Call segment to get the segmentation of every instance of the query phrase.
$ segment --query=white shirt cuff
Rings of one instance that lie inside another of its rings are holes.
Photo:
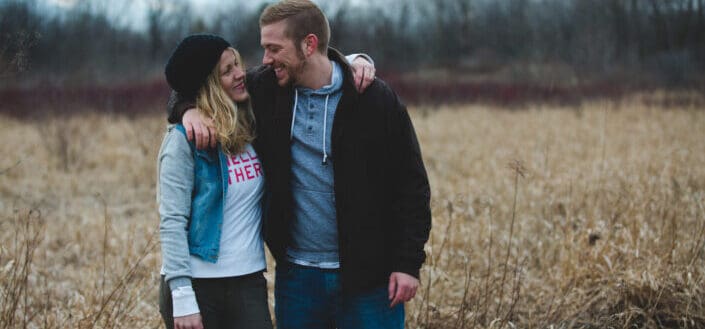
[[[353,61],[358,57],[362,57],[365,59],[374,66],[374,62],[372,58],[368,55],[364,53],[353,53],[355,54],[346,55],[345,57],[348,62],[348,64],[352,64]]]
[[[180,317],[198,313],[200,313],[197,302],[194,290],[191,286],[183,286],[172,290],[173,312],[173,317]]]

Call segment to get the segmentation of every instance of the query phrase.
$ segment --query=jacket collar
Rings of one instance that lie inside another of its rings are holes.
[[[343,55],[337,50],[335,48],[329,47],[328,50],[328,55],[329,59],[339,64],[342,70],[343,76],[343,84],[342,88],[344,97],[347,95],[357,99],[358,95],[357,91],[354,85],[354,78],[352,73],[352,69]]]

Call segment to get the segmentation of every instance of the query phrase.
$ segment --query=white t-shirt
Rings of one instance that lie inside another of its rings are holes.
[[[261,201],[264,188],[263,168],[253,147],[249,143],[241,154],[231,156],[226,154],[228,170],[228,185],[224,203],[222,230],[217,263],[206,262],[192,255],[190,259],[192,274],[193,278],[214,278],[244,275],[264,270],[266,266],[264,247],[261,231],[262,221]]]

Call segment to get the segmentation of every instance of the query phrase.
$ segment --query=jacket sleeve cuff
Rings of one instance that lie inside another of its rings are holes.
[[[168,281],[168,284],[171,291],[181,287],[191,287],[191,281],[189,277],[185,277],[181,276],[183,277],[176,277]]]
[[[364,53],[353,53],[355,54],[346,55],[345,57],[348,63],[348,64],[352,64],[353,61],[358,57],[362,57],[374,66],[375,64],[372,58],[368,55]]]
[[[418,279],[420,279],[420,270],[418,266],[416,266],[408,264],[397,264],[392,270],[392,272],[401,272],[412,276]]]
[[[190,286],[179,287],[172,290],[173,314],[174,317],[180,317],[200,313],[197,302],[195,294],[194,289]]]

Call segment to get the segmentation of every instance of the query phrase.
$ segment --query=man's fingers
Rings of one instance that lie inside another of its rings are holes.
[[[208,144],[211,148],[215,148],[216,147],[217,139],[216,140],[217,135],[213,119],[208,117],[202,117],[203,121],[204,128],[208,130]]]
[[[410,288],[406,289],[405,297],[403,301],[406,302],[410,301],[414,296],[415,292],[413,288],[409,287]]]
[[[407,301],[408,301],[415,297],[415,296],[417,292],[417,287],[413,287],[415,288],[410,289],[410,293],[409,297]]]
[[[200,131],[200,137],[201,139],[199,143],[199,149],[205,149],[208,147],[209,143],[210,135],[209,131],[204,125],[200,125],[199,127]]]
[[[194,124],[194,132],[195,142],[197,149],[202,149],[202,143],[203,133],[200,126],[200,122]]]
[[[367,71],[363,67],[361,77],[358,85],[357,86],[358,92],[362,92],[362,85],[365,80],[365,72]]]
[[[178,317],[174,319],[174,329],[204,329],[200,315],[200,314],[191,315],[182,317]]]
[[[190,141],[196,141],[197,137],[196,135],[197,131],[195,124],[200,124],[198,117],[199,117],[199,113],[196,109],[192,108],[187,110],[184,114],[182,118],[182,123],[186,130],[187,138]]]
[[[395,306],[402,301],[403,289],[401,282],[398,282],[398,277],[394,275],[390,275],[389,294],[389,299],[391,300],[390,304],[390,308]]]
[[[202,125],[199,125],[199,131],[200,129],[199,137],[200,139],[198,148],[201,149],[206,149],[209,143],[209,134],[208,129]]]
[[[390,304],[390,308],[395,306],[400,303],[403,303],[403,301],[401,297],[401,291],[398,290],[395,297],[394,298],[391,302]]]
[[[396,280],[394,276],[391,276],[390,279],[388,289],[388,298],[389,300],[393,300],[396,294],[397,287],[397,283]]]
[[[208,126],[208,128],[210,139],[210,147],[215,149],[217,141],[216,136],[217,136],[216,133],[215,128],[211,126]]]
[[[367,85],[371,84],[374,79],[376,71],[375,72],[375,68],[369,68],[369,70],[365,76],[365,82]]]
[[[410,288],[407,286],[406,286],[401,289],[401,295],[399,298],[401,303],[403,303],[409,300],[410,298]]]
[[[416,294],[418,286],[413,284],[414,283],[410,283],[410,285],[406,287],[405,291],[405,295],[404,302],[407,302],[414,298]]]
[[[362,93],[371,85],[375,78],[375,68],[371,66],[364,66],[360,68],[360,73],[355,75],[355,86],[359,93]]]
[[[207,132],[202,125],[199,125],[199,130],[198,139],[199,137],[198,148],[202,150],[207,143]]]
[[[190,124],[192,125],[193,133],[193,141],[198,148],[199,138],[199,133],[198,126],[198,122],[197,122]]]
[[[186,130],[187,138],[190,141],[194,141],[194,135],[193,126],[190,124],[184,124],[185,130]]]
[[[407,302],[413,298],[416,294],[418,287],[418,280],[412,277],[402,273],[394,273],[390,276],[389,291],[390,307],[394,307],[398,304]]]
[[[210,133],[208,129],[204,126],[201,126],[202,132],[202,136],[201,149],[207,149],[210,143]]]
[[[407,285],[402,288],[403,294],[401,298],[402,302],[407,302],[411,300],[414,297],[415,293],[415,289],[413,286]]]

